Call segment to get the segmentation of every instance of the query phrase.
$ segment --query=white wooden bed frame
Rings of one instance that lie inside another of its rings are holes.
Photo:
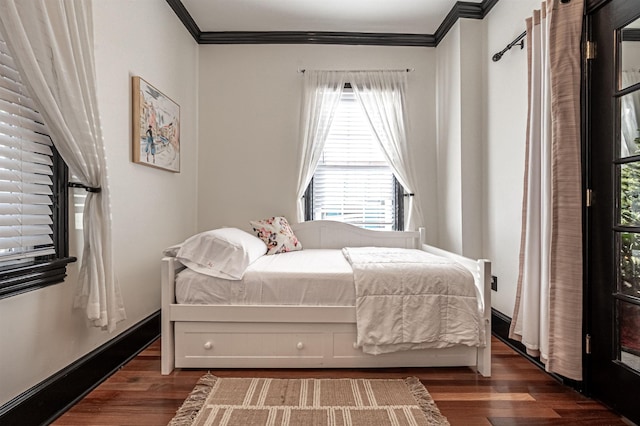
[[[314,221],[292,225],[293,230],[304,248],[335,248],[365,246],[417,248],[455,260],[471,271],[482,300],[486,342],[482,347],[457,346],[441,349],[412,350],[379,355],[366,354],[356,347],[355,308],[346,306],[182,305],[175,303],[175,274],[184,267],[173,257],[162,258],[162,307],[161,374],[168,375],[176,368],[339,368],[472,366],[483,376],[491,376],[491,288],[491,266],[488,260],[473,260],[424,244],[424,230],[407,232],[393,231],[372,231],[333,221]]]

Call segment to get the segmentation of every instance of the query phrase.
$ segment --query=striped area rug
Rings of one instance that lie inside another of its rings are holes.
[[[397,426],[450,425],[445,417],[441,414],[427,391],[417,378],[397,379],[283,379],[257,378],[219,378],[208,374],[203,376],[168,426],[263,426],[382,426],[386,425]]]

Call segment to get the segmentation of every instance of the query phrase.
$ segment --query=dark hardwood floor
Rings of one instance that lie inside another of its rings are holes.
[[[453,426],[498,425],[592,425],[597,426],[630,424],[600,404],[559,383],[498,340],[493,338],[492,378],[484,378],[467,368],[416,368],[345,370],[211,370],[212,374],[222,377],[344,377],[397,378],[416,376],[425,385],[441,411]],[[55,426],[86,426],[113,425],[126,426],[166,425],[205,371],[179,369],[167,376],[160,375],[160,344],[159,339],[54,422]]]

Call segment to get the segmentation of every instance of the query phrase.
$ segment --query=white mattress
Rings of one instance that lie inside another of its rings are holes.
[[[355,291],[352,268],[340,250],[324,249],[306,249],[300,251],[262,256],[247,268],[242,280],[235,281],[212,277],[186,269],[180,272],[176,278],[176,302],[183,304],[285,305],[355,306]]]

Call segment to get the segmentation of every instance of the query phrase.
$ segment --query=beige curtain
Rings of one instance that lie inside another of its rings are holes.
[[[527,21],[527,39],[529,74],[529,105],[519,274],[516,301],[509,337],[523,342],[530,354],[540,357],[547,370],[575,380],[582,380],[582,202],[580,132],[581,37],[584,0],[571,0],[565,4],[559,0],[548,0]]]

